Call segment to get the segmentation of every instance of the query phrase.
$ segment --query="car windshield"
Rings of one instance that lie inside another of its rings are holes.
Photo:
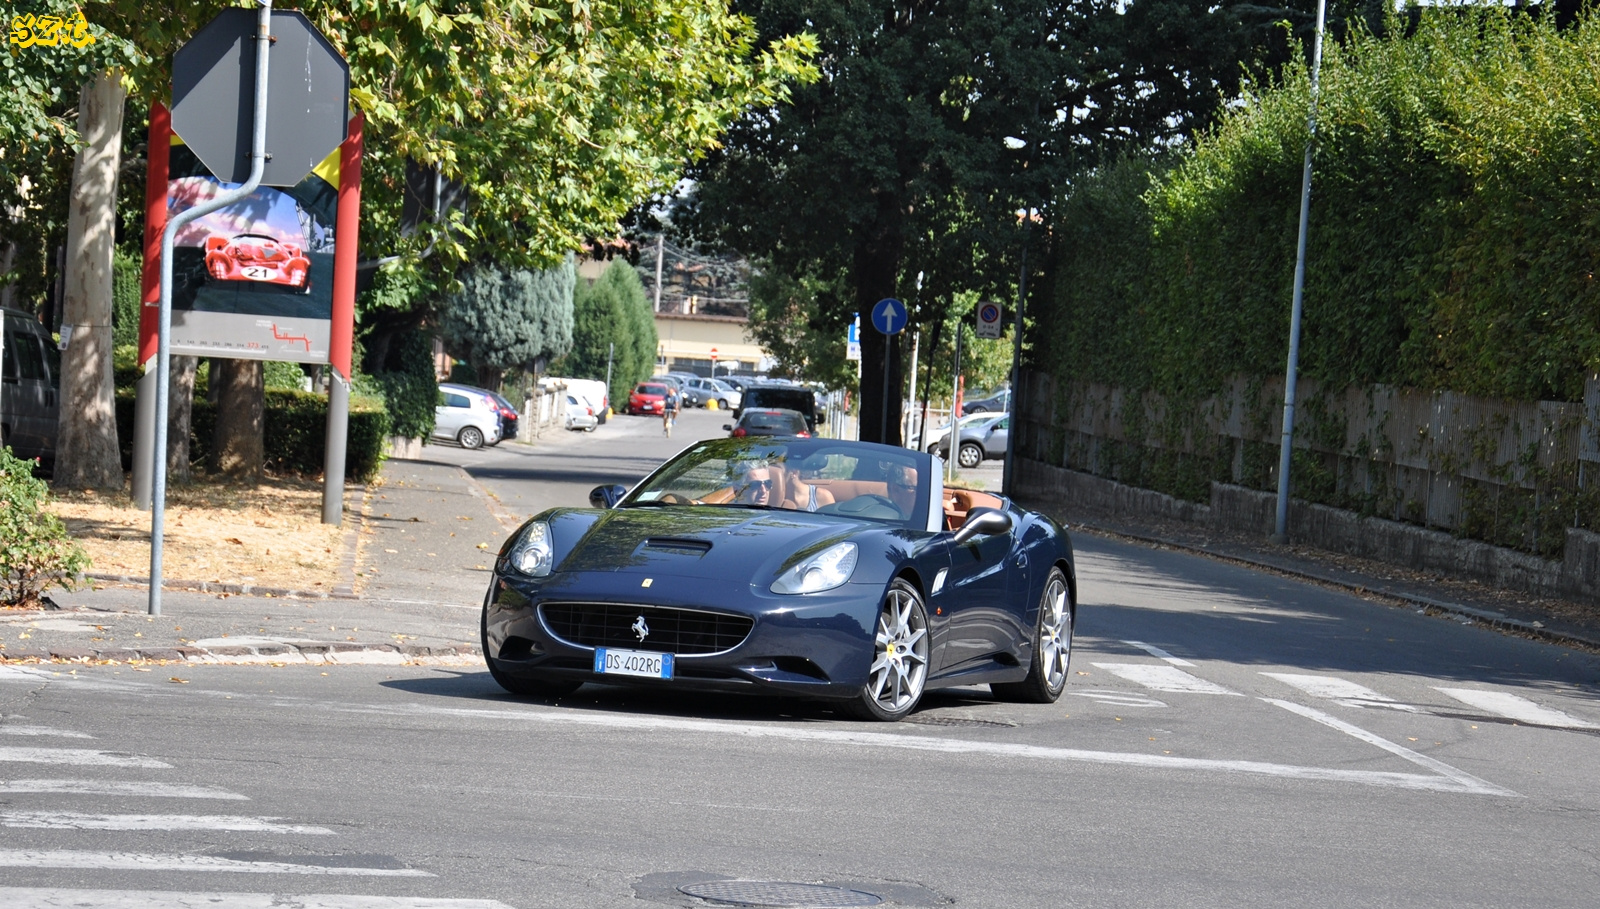
[[[938,483],[927,454],[890,446],[826,439],[761,439],[716,439],[696,444],[659,468],[621,501],[620,507],[662,507],[667,506],[786,509],[872,521],[912,529],[927,529],[932,484]]]
[[[667,392],[666,387],[661,385],[640,385],[636,390],[636,394],[654,396],[664,396]]]

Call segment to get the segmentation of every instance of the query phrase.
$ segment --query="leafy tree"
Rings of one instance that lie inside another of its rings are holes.
[[[772,355],[777,364],[769,372],[773,375],[824,382],[831,388],[854,388],[856,384],[856,363],[845,358],[847,338],[843,331],[831,331],[826,328],[826,311],[838,308],[840,299],[846,291],[842,274],[828,280],[808,275],[793,277],[774,268],[767,267],[756,271],[749,280],[750,310],[747,332],[753,340]]]
[[[633,384],[652,375],[659,341],[652,307],[637,273],[627,262],[616,261],[590,286],[581,281],[575,295],[574,342],[571,355],[562,368],[574,377],[604,379],[609,359],[611,367],[611,383],[608,390],[614,409],[624,407]]]
[[[762,258],[790,277],[844,272],[844,293],[812,319],[822,335],[842,336],[851,318],[889,295],[915,301],[911,321],[927,326],[942,321],[962,290],[1011,300],[1027,233],[1017,212],[1045,204],[1076,168],[1121,149],[1170,146],[1200,127],[1252,66],[1272,61],[1257,48],[1282,45],[1267,23],[1302,16],[1292,11],[1196,0],[1142,0],[1129,4],[1062,3],[1051,0],[982,0],[936,4],[902,0],[867,0],[846,4],[807,0],[749,0],[738,7],[752,14],[763,35],[787,34],[802,27],[817,32],[825,64],[819,82],[796,88],[790,108],[753,110],[732,129],[724,146],[691,170],[695,188],[672,216],[694,238]],[[863,324],[862,402],[865,437],[876,436],[886,354],[897,377],[903,343],[890,345]],[[1037,231],[1031,263],[1042,263],[1046,231]],[[889,428],[898,426],[898,396],[890,396]],[[919,272],[925,277],[921,295],[913,292]]]
[[[426,277],[439,290],[452,284],[460,264],[493,254],[506,265],[551,266],[588,235],[610,234],[620,216],[640,198],[672,181],[684,161],[711,148],[725,125],[747,105],[781,102],[789,79],[806,76],[813,47],[804,37],[784,37],[757,47],[751,24],[720,3],[689,0],[598,0],[548,8],[522,0],[470,0],[440,14],[428,0],[326,0],[306,3],[302,9],[351,64],[353,101],[367,116],[366,199],[361,236],[369,249],[407,254],[400,269],[417,270],[422,249],[434,249]],[[40,71],[18,96],[0,102],[21,111],[14,123],[38,124],[48,120],[51,98],[85,83],[106,82],[114,64],[124,66],[126,79],[110,78],[141,104],[167,95],[173,51],[228,3],[218,0],[178,5],[153,16],[147,3],[105,0],[82,5],[97,35],[124,35],[121,58],[86,62],[67,71]],[[406,238],[401,229],[401,189],[408,159],[430,165],[470,192],[473,208]],[[98,191],[82,212],[87,232],[109,235],[115,223],[114,195]],[[122,105],[96,104],[84,132],[118,132]],[[89,296],[86,323],[110,325],[110,290]],[[67,408],[65,420],[78,421],[78,410]]]
[[[508,270],[492,262],[471,267],[462,278],[462,290],[447,296],[437,327],[448,352],[470,364],[477,374],[479,384],[498,391],[504,371],[517,368],[533,369],[535,363],[565,354],[571,348],[575,270],[571,257],[555,269],[537,272],[519,268]]]

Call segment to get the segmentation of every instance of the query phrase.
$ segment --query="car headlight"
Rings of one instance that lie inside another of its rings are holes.
[[[829,590],[840,586],[849,580],[857,563],[858,549],[855,543],[845,542],[830,547],[804,559],[783,573],[771,586],[772,592],[780,594],[806,594]]]
[[[529,525],[518,542],[509,553],[508,561],[513,568],[523,574],[533,577],[543,577],[549,575],[553,568],[553,559],[554,555],[549,524],[542,522],[534,522]]]

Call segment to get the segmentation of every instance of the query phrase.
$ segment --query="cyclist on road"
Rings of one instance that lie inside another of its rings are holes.
[[[678,407],[678,393],[668,386],[667,394],[663,398],[662,410],[664,434],[670,438],[675,417]]]

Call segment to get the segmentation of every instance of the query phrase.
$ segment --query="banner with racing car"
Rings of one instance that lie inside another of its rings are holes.
[[[329,362],[336,211],[340,176],[340,153],[337,148],[297,185],[284,189],[262,186],[245,199],[185,224],[174,237],[171,348],[174,354],[323,364]],[[168,165],[167,213],[169,218],[237,186],[220,180],[173,134]]]

